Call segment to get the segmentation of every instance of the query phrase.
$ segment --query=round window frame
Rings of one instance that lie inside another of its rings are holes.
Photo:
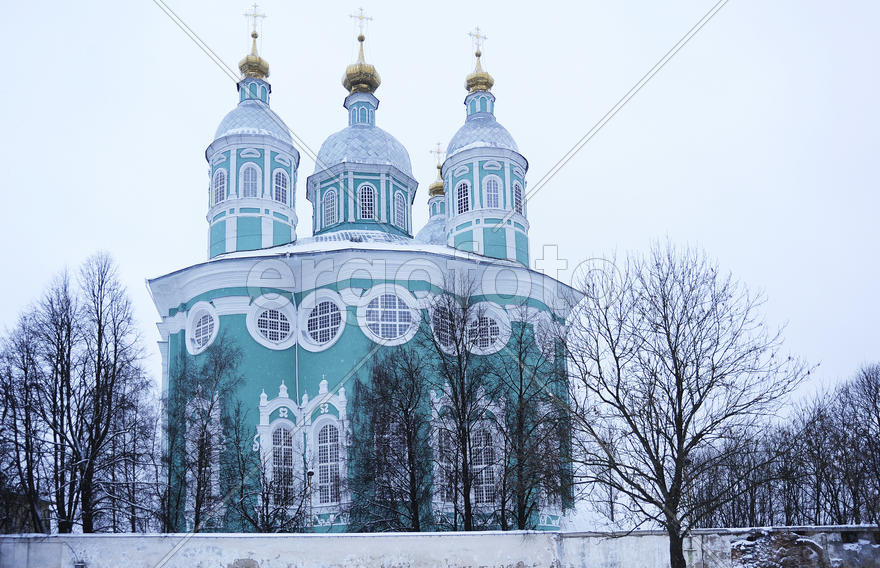
[[[285,350],[294,346],[297,341],[298,324],[297,311],[292,302],[286,297],[277,294],[258,296],[252,302],[246,316],[246,326],[251,337],[259,344],[273,350]],[[282,341],[276,343],[271,341],[260,332],[258,325],[259,316],[266,310],[276,310],[282,313],[287,319],[291,327],[290,334]]]
[[[207,301],[199,301],[188,310],[186,318],[185,335],[185,341],[187,352],[191,355],[195,356],[205,351],[215,340],[219,332],[220,322],[215,307]],[[195,329],[198,322],[205,314],[212,318],[214,323],[212,332],[208,340],[204,345],[199,346],[194,342]]]
[[[416,299],[411,292],[402,286],[394,284],[380,284],[372,288],[362,297],[357,309],[357,316],[358,324],[362,332],[373,342],[383,346],[395,346],[404,344],[412,340],[418,331],[421,320],[421,312],[418,307]],[[393,339],[383,338],[368,328],[366,316],[368,303],[386,294],[392,294],[402,301],[409,309],[413,317],[413,323],[405,334]]]
[[[498,338],[494,344],[488,348],[484,349],[479,347],[468,340],[467,347],[470,352],[477,355],[490,355],[496,353],[505,347],[509,340],[511,333],[511,320],[509,315],[503,307],[497,304],[490,302],[480,302],[473,305],[469,310],[470,316],[466,325],[466,330],[468,330],[474,319],[481,315],[495,320],[499,327],[499,333]]]
[[[337,292],[327,289],[320,289],[312,292],[302,300],[298,308],[298,341],[300,346],[311,352],[319,352],[330,348],[338,341],[343,334],[346,325],[347,315],[347,306]],[[341,315],[339,329],[332,339],[324,343],[317,343],[308,332],[308,320],[313,309],[323,301],[329,301],[335,304]]]

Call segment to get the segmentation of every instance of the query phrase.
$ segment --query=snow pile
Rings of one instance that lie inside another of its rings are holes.
[[[747,568],[834,568],[823,547],[811,539],[802,537],[792,532],[771,532],[764,530],[752,532],[746,539],[733,542],[731,546],[731,557],[735,565]]]

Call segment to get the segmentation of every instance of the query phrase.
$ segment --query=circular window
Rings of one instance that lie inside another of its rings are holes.
[[[287,316],[278,310],[272,309],[268,309],[261,312],[257,320],[257,327],[260,334],[268,340],[274,343],[279,343],[285,340],[290,336],[291,330],[291,326]]]
[[[194,327],[192,340],[197,348],[203,348],[209,343],[214,330],[214,319],[210,314],[204,313],[197,319]]]
[[[307,323],[308,334],[313,341],[319,345],[323,345],[334,339],[338,332],[341,324],[341,316],[340,311],[337,305],[330,301],[326,300],[318,303],[310,312]]]
[[[436,339],[443,349],[450,349],[454,346],[455,340],[453,329],[453,316],[450,310],[445,307],[441,306],[435,308],[432,315],[432,325]]]
[[[192,355],[197,355],[206,349],[214,340],[218,332],[218,321],[214,308],[210,303],[202,301],[195,304],[188,312],[186,322],[186,347],[188,352]]]
[[[379,285],[366,294],[360,302],[357,312],[359,323],[365,334],[373,341],[387,346],[403,344],[413,338],[418,329],[418,312],[411,292],[401,286],[391,285]]]
[[[488,350],[492,348],[498,340],[500,335],[500,326],[492,317],[480,316],[469,324],[467,332],[469,343],[474,347],[480,350]]]

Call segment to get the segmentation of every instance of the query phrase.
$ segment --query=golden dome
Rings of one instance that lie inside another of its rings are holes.
[[[356,92],[365,92],[374,93],[381,83],[380,77],[374,66],[365,62],[363,43],[366,37],[362,34],[357,37],[360,44],[359,51],[359,56],[357,62],[348,66],[344,74],[342,81],[343,86],[352,94]]]
[[[481,52],[478,48],[475,53],[476,59],[475,71],[467,76],[465,84],[467,90],[471,93],[479,91],[489,91],[494,84],[494,80],[489,73],[483,70],[481,64]]]
[[[250,77],[263,80],[269,76],[269,63],[258,55],[256,40],[258,36],[257,32],[253,31],[251,35],[253,41],[251,53],[249,54],[239,62],[239,68],[243,77]]]
[[[441,196],[445,195],[444,189],[444,185],[441,177],[441,173],[442,165],[437,163],[437,179],[429,185],[428,191],[430,197]]]

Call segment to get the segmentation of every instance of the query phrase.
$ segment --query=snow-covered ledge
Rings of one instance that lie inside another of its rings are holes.
[[[189,568],[199,566],[233,568],[315,567],[338,568],[370,566],[402,567],[507,567],[664,568],[668,565],[667,538],[662,531],[643,531],[632,533],[569,532],[518,532],[342,534],[334,535],[307,535],[217,534],[16,535],[0,536],[0,568],[70,568],[78,565],[90,568]],[[689,566],[702,568],[751,567],[766,566],[769,556],[798,555],[798,566],[829,566],[857,568],[880,566],[880,528],[863,526],[830,527],[783,527],[760,529],[724,529],[695,531],[685,542],[685,553]]]

